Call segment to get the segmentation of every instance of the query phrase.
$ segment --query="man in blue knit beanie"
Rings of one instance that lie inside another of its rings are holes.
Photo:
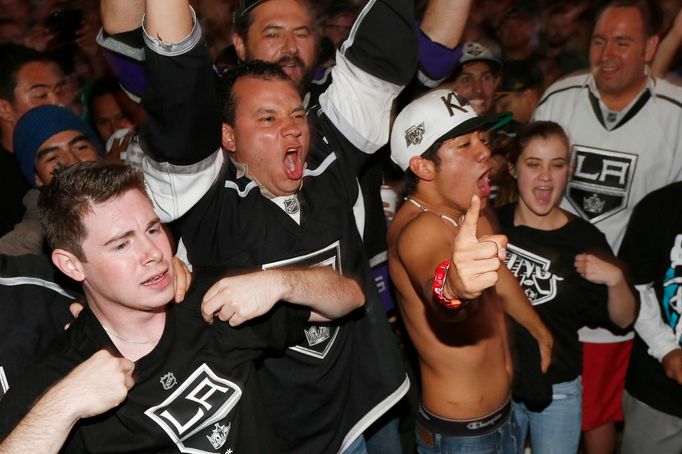
[[[103,156],[102,148],[94,132],[85,122],[69,110],[55,105],[43,105],[32,109],[21,116],[15,127],[13,134],[14,153],[19,163],[22,172],[27,181],[34,189],[28,191],[23,200],[26,210],[22,219],[15,227],[0,238],[0,254],[14,255],[41,254],[45,252],[44,234],[39,222],[37,211],[38,188],[51,182],[55,171],[61,168],[70,166],[78,162],[96,160]]]
[[[89,161],[98,159],[102,154],[102,149],[95,134],[90,127],[70,110],[54,105],[43,105],[30,110],[23,115],[16,124],[13,136],[14,152],[23,173],[29,183],[35,188],[49,183],[52,179],[53,172],[61,167],[68,167],[79,161]]]

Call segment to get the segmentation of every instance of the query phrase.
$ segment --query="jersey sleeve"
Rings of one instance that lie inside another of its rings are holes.
[[[380,0],[369,2],[361,12],[352,29],[349,37],[337,53],[335,66],[332,71],[333,82],[320,98],[320,107],[337,129],[357,148],[366,153],[373,153],[388,141],[392,105],[402,88],[409,83],[416,69],[417,61],[417,44],[413,2],[409,0]]]
[[[655,233],[656,222],[651,220],[660,218],[655,212],[659,209],[658,205],[653,206],[646,203],[646,197],[634,208],[619,250],[619,258],[627,264],[633,284],[638,285],[646,284],[654,281],[658,278],[656,274],[657,270],[656,244],[657,240]]]
[[[47,366],[41,363],[30,368],[24,375],[21,380],[17,380],[0,400],[0,441],[4,439],[24,417],[30,410],[39,397],[43,395],[49,388],[63,378],[67,374],[58,372],[56,368]]]
[[[216,180],[223,164],[223,155],[220,147],[221,127],[219,111],[215,90],[216,82],[209,55],[201,37],[201,29],[194,16],[194,28],[184,40],[175,44],[168,44],[144,32],[146,79],[146,86],[142,101],[147,117],[142,133],[142,144],[146,154],[143,165],[147,187],[158,214],[163,222],[170,222],[182,216],[207,192]]]
[[[435,88],[443,82],[446,78],[452,74],[459,61],[463,54],[461,47],[451,49],[439,43],[433,41],[420,28],[418,31],[418,60],[417,79],[425,88]]]

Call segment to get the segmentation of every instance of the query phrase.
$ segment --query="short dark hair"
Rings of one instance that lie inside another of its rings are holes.
[[[17,85],[17,75],[23,66],[29,63],[36,62],[53,62],[48,57],[34,49],[13,43],[1,43],[0,48],[0,98],[12,102],[14,101],[14,91]]]
[[[417,189],[420,180],[418,176],[414,174],[409,166],[405,173],[403,189],[403,197],[411,195],[415,193]],[[438,151],[441,147],[444,141],[436,141],[423,153],[419,156],[425,159],[432,161],[436,168],[436,171],[440,169],[441,160],[438,155]]]
[[[90,161],[77,163],[56,173],[51,183],[42,187],[38,203],[40,221],[48,243],[52,249],[60,248],[72,253],[83,262],[87,261],[81,244],[87,235],[87,231],[83,221],[85,215],[91,211],[93,206],[121,196],[130,190],[137,190],[146,196],[143,174],[139,169],[133,167],[106,163],[102,161]]]
[[[643,22],[643,26],[646,38],[656,35],[661,31],[663,20],[663,14],[659,5],[655,2],[651,0],[609,0],[602,3],[598,9],[595,18],[595,25],[605,10],[609,8],[634,8],[638,10]]]
[[[235,83],[240,79],[245,77],[249,77],[262,80],[282,80],[291,83],[295,87],[287,75],[279,65],[272,63],[259,60],[249,60],[251,61],[242,62],[226,70],[221,76],[217,85],[217,97],[221,111],[221,116],[222,122],[232,125],[234,124],[237,101],[233,91]]]

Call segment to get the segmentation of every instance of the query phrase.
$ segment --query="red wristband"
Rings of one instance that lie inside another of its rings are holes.
[[[450,261],[444,261],[436,267],[432,286],[432,290],[435,301],[442,306],[449,309],[455,309],[461,307],[463,302],[458,299],[450,299],[445,296],[443,292],[449,267],[451,263]]]

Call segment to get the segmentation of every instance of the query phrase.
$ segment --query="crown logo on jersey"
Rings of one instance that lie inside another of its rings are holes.
[[[172,372],[169,372],[160,378],[160,382],[164,390],[169,390],[174,387],[177,383],[177,381],[175,377]]]
[[[600,198],[597,194],[592,194],[591,196],[583,200],[583,207],[586,212],[598,214],[602,212],[604,208],[605,201]]]
[[[226,426],[216,423],[212,432],[210,436],[207,436],[207,438],[215,450],[219,449],[223,446],[226,441],[231,427],[231,422]]]
[[[321,343],[325,341],[330,338],[330,328],[326,326],[313,326],[308,329],[304,330],[305,335],[309,346],[313,346]]]
[[[420,125],[414,125],[405,131],[406,146],[413,145],[417,145],[421,143],[425,132],[425,126],[423,121]]]

